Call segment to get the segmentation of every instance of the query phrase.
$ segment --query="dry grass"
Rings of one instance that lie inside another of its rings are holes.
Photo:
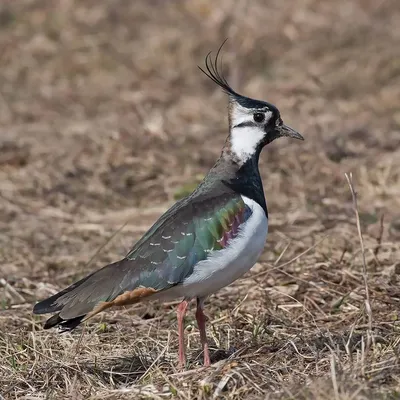
[[[400,46],[399,9],[397,0],[280,1],[222,1],[216,5],[211,0],[127,2],[123,1],[12,1],[0,3],[0,183],[0,393],[7,399],[73,398],[78,399],[176,398],[181,399],[398,399],[400,395],[400,244]],[[261,166],[271,218],[268,244],[260,261],[248,275],[208,300],[209,332],[214,362],[211,368],[202,370],[198,332],[191,313],[187,320],[189,371],[177,372],[177,340],[174,304],[150,304],[104,313],[80,331],[62,335],[40,329],[42,320],[31,315],[32,304],[89,272],[123,255],[165,208],[196,183],[217,158],[226,135],[226,98],[196,70],[208,50],[216,48],[226,36],[230,38],[223,57],[231,84],[250,96],[267,99],[280,107],[285,122],[304,133],[305,143],[281,140],[264,151]],[[345,173],[353,172],[363,241],[371,313],[366,312],[363,258],[350,191],[345,178]]]

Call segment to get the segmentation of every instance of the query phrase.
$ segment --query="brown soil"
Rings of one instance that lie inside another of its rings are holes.
[[[0,393],[7,399],[216,399],[400,399],[400,23],[399,0],[215,1],[208,0],[174,1],[14,0],[0,3]],[[31,315],[33,304],[90,272],[124,255],[161,213],[196,185],[218,156],[227,134],[226,96],[196,69],[209,51],[217,49],[225,37],[224,64],[229,83],[241,93],[272,102],[280,108],[284,121],[304,134],[304,143],[283,139],[275,142],[263,151],[261,166],[270,216],[270,234],[262,258],[249,274],[209,299],[206,308],[213,365],[208,369],[202,369],[198,330],[191,312],[187,318],[188,372],[177,371],[176,304],[143,304],[99,314],[82,329],[63,335],[41,329],[44,318]],[[351,195],[344,173],[353,173],[365,250],[372,314],[366,313],[362,255]]]

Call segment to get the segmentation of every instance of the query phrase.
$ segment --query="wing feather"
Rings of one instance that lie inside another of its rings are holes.
[[[114,305],[121,305],[133,303],[179,284],[192,273],[194,267],[198,262],[207,258],[211,252],[220,250],[226,245],[230,238],[236,236],[238,230],[237,225],[247,219],[245,211],[246,206],[240,195],[228,193],[214,197],[183,202],[171,209],[159,219],[133,248],[123,260],[106,266],[57,294],[37,304],[34,308],[34,313],[45,313],[59,311],[56,318],[52,317],[52,326],[58,323],[68,326],[68,320],[78,321],[77,318],[82,317],[79,321],[84,320],[102,310]],[[143,295],[145,289],[146,296]]]

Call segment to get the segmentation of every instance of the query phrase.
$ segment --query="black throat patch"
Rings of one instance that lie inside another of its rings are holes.
[[[259,172],[258,163],[260,151],[258,151],[242,165],[241,165],[231,178],[222,181],[223,183],[236,192],[258,203],[263,209],[268,219],[268,212],[263,187],[262,180]]]

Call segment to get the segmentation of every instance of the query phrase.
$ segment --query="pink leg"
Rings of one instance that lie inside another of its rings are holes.
[[[206,318],[203,311],[203,303],[204,299],[197,299],[197,303],[196,318],[198,325],[200,333],[200,337],[203,351],[204,355],[204,366],[209,368],[210,364],[210,359],[208,346],[207,342],[206,327]]]
[[[179,344],[179,369],[183,369],[186,363],[185,351],[184,330],[184,318],[189,302],[185,300],[183,300],[179,305],[177,309],[178,330]]]

